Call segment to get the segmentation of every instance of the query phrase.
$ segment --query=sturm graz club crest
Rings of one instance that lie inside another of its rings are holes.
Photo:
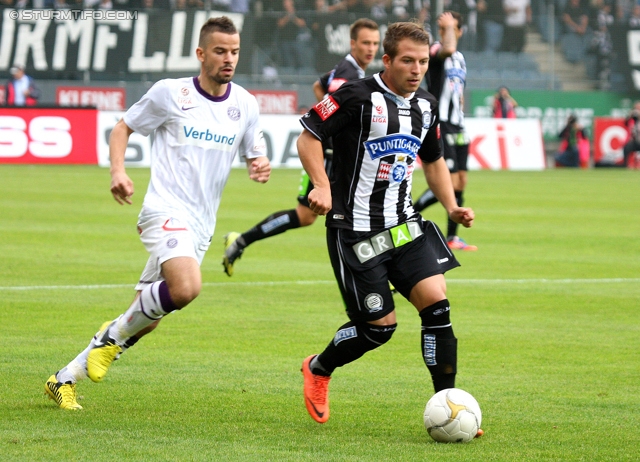
[[[422,125],[424,129],[429,129],[431,125],[431,122],[432,114],[430,110],[427,110],[422,113]]]
[[[367,309],[370,313],[381,311],[383,308],[383,299],[381,295],[376,293],[371,293],[365,297],[364,302]]]
[[[389,180],[393,182],[400,183],[406,178],[408,170],[408,165],[406,161],[405,162],[406,156],[398,156],[396,161],[391,167],[389,176]]]

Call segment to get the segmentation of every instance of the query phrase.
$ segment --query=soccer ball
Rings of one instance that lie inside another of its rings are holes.
[[[455,388],[440,390],[428,401],[424,414],[424,423],[428,433],[437,442],[468,442],[475,437],[481,424],[482,414],[478,403],[474,397],[466,391]]]

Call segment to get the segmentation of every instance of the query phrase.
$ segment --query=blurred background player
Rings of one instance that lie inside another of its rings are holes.
[[[164,316],[187,305],[199,295],[202,286],[200,266],[215,230],[217,208],[236,153],[245,157],[250,179],[264,184],[269,178],[270,168],[259,120],[259,112],[257,100],[242,87],[231,83],[239,58],[240,36],[232,21],[228,17],[209,18],[202,28],[196,55],[201,64],[200,76],[158,81],[117,123],[110,136],[111,192],[116,202],[130,204],[134,189],[133,182],[125,172],[124,161],[129,138],[134,131],[146,136],[155,131],[155,141],[152,148],[151,178],[138,220],[138,229],[141,240],[150,255],[136,288],[136,297],[126,312],[113,321],[104,323],[87,348],[65,367],[50,377],[45,384],[45,391],[62,409],[73,410],[83,409],[76,401],[76,382],[88,376],[94,382],[102,381],[113,361],[139,338],[153,330]]]
[[[288,230],[308,226],[315,222],[318,215],[310,210],[308,200],[308,194],[314,187],[305,171],[300,182],[297,208],[275,212],[244,233],[231,232],[226,235],[224,240],[225,252],[223,258],[224,270],[230,277],[233,273],[235,260],[241,256],[245,248],[254,242],[283,233]],[[363,18],[354,22],[350,28],[350,53],[337,64],[334,69],[320,77],[313,85],[313,91],[318,101],[322,100],[326,95],[334,92],[347,81],[364,78],[366,69],[375,57],[378,51],[380,40],[380,36],[377,23],[369,19]],[[331,140],[327,140],[324,144],[325,160],[325,167],[328,172],[331,168],[332,150]]]
[[[444,157],[451,174],[456,200],[460,207],[464,202],[464,193],[467,183],[467,164],[469,148],[469,139],[464,130],[464,91],[466,80],[466,65],[464,57],[457,49],[458,42],[463,33],[463,21],[460,13],[447,11],[441,14],[438,19],[439,33],[441,42],[434,42],[430,50],[430,61],[427,80],[429,90],[439,102],[440,126]],[[449,217],[446,232],[448,247],[454,250],[475,251],[478,246],[470,245],[457,235],[458,224]],[[439,201],[429,188],[413,204],[418,212]]]

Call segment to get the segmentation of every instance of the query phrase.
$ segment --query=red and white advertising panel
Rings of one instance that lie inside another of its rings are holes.
[[[602,165],[622,165],[624,161],[623,156],[623,148],[628,136],[628,132],[624,122],[624,118],[598,117],[594,117],[593,121],[594,135],[594,163]]]
[[[259,105],[261,114],[298,114],[298,96],[296,91],[274,90],[249,90],[249,92],[255,96]]]
[[[124,88],[112,87],[97,87],[75,86],[58,86],[56,89],[56,103],[61,106],[68,107],[95,107],[100,110],[113,111],[120,111],[125,110],[126,102],[126,91]]]
[[[88,109],[0,108],[0,163],[23,164],[97,164],[96,147],[96,131],[97,109]]]
[[[470,170],[480,169],[507,170],[541,170],[545,168],[545,156],[541,124],[538,119],[504,119],[482,118],[465,118],[466,131],[470,138],[468,166]]]
[[[109,151],[108,142],[112,129],[125,112],[119,111],[98,111],[93,109],[69,108],[0,108],[0,163],[51,164],[97,164],[109,167]],[[541,170],[545,168],[545,159],[540,122],[536,119],[510,119],[473,118],[465,120],[470,140],[469,169]],[[296,141],[302,130],[298,115],[263,115],[261,121],[268,155],[274,167],[284,167],[301,168],[296,146]],[[124,158],[128,166],[149,167],[153,135],[146,137],[133,132]],[[234,166],[244,166],[244,161],[237,157]]]

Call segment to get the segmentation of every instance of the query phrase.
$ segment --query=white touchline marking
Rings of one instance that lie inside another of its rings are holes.
[[[605,278],[583,279],[576,278],[568,279],[552,279],[542,278],[520,279],[455,279],[447,279],[446,283],[473,284],[523,284],[532,283],[555,284],[584,284],[599,283],[603,284],[614,283],[640,283],[640,278]],[[49,285],[27,286],[0,286],[0,291],[19,291],[42,290],[86,290],[134,288],[135,284],[108,284],[86,285]],[[213,282],[203,283],[203,286],[212,287],[237,286],[268,286],[293,285],[336,284],[334,280],[301,280],[297,281],[256,281],[234,282]]]

